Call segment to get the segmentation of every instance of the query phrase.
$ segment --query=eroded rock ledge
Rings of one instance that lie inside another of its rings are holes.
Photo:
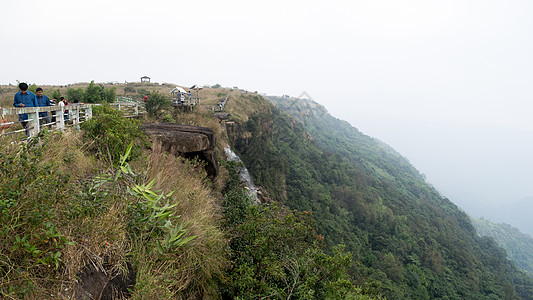
[[[206,170],[209,177],[216,177],[219,172],[219,166],[214,149],[216,141],[214,133],[210,128],[187,125],[182,125],[170,123],[158,123],[156,124],[149,124],[143,125],[145,132],[152,138],[154,142],[160,142],[163,150],[175,155],[187,158],[196,158],[206,162]]]

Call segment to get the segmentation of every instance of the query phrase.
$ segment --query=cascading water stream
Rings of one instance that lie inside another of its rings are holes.
[[[257,187],[255,186],[251,177],[247,169],[244,166],[239,168],[239,174],[241,182],[244,182],[247,193],[251,200],[254,204],[258,203],[257,193],[258,191]],[[224,149],[228,161],[234,161],[238,162],[243,163],[239,156],[235,154],[229,147]]]

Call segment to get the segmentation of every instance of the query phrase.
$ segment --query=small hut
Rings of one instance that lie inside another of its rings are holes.
[[[141,82],[148,82],[149,84],[150,80],[150,77],[146,76],[142,76],[144,77],[141,77]]]

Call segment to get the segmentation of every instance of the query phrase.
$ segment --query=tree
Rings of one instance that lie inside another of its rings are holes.
[[[89,103],[114,102],[116,97],[116,88],[114,87],[107,89],[105,89],[103,85],[95,85],[94,80],[86,87],[85,91],[84,100]]]
[[[106,89],[102,86],[101,94],[101,98],[103,101],[104,102],[110,103],[115,101],[116,99],[116,87],[113,87]]]
[[[124,95],[128,94],[132,94],[136,93],[136,92],[135,88],[130,86],[126,86],[124,89]]]
[[[36,93],[37,86],[34,82],[33,84],[29,85],[28,90],[29,91],[34,92],[32,93]]]
[[[67,91],[67,99],[75,103],[83,101],[84,97],[84,92],[82,88],[75,88],[77,89],[72,88],[68,88]]]
[[[60,98],[62,95],[59,89],[56,89],[56,90],[52,92],[51,97],[52,98],[56,97],[57,99],[61,99]]]
[[[86,102],[91,103],[98,103],[102,102],[101,93],[102,87],[98,85],[95,85],[94,80],[86,87],[85,92],[85,96],[84,98]]]
[[[149,95],[149,91],[144,88],[139,88],[137,91],[140,96],[143,97],[147,95],[148,93]]]
[[[159,92],[152,92],[146,101],[145,106],[146,110],[149,115],[150,116],[154,117],[158,117],[163,111],[168,109],[169,107],[170,109],[171,103],[172,103],[170,99]]]
[[[216,84],[211,87],[213,88],[221,88],[221,85],[220,84]]]

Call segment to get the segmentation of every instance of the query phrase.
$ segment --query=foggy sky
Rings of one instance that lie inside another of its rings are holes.
[[[495,206],[533,196],[531,149],[533,129],[531,118],[533,89],[533,2],[526,0],[507,1],[467,0],[431,1],[427,0],[309,1],[101,1],[11,1],[3,0],[0,9],[0,84],[14,83],[18,80],[39,84],[62,84],[78,82],[137,81],[145,74],[157,82],[171,82],[186,86],[218,83],[276,95],[287,94],[297,96],[305,91],[337,117],[347,120],[365,133],[389,143],[408,158],[444,194],[470,212],[486,203]],[[495,140],[505,141],[505,147],[499,147]]]

